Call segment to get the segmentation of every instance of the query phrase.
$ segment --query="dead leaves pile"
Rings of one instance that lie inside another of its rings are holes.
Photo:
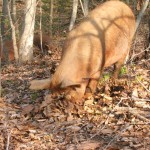
[[[3,91],[2,89],[3,98],[0,102],[0,128],[1,132],[0,139],[0,146],[3,150],[7,148],[14,149],[36,149],[85,150],[107,149],[108,150],[133,149],[150,149],[150,127],[149,129],[150,121],[150,87],[149,80],[150,76],[149,71],[140,67],[130,67],[130,73],[128,79],[122,76],[117,82],[112,82],[110,78],[106,81],[101,80],[96,93],[93,95],[86,95],[84,105],[82,106],[75,105],[65,100],[61,94],[52,94],[48,91],[45,90],[41,91],[29,91],[28,86],[28,80],[32,79],[31,68],[36,65],[27,64],[26,66],[18,68],[10,65],[9,68],[4,68],[2,76],[2,83]],[[37,70],[33,70],[38,74],[36,76],[42,72],[37,66]]]
[[[99,85],[95,94],[85,95],[85,101],[83,106],[75,105],[65,100],[62,94],[52,94],[49,90],[35,91],[29,91],[29,81],[33,79],[49,77],[55,70],[55,69],[58,64],[59,52],[57,56],[45,56],[41,60],[41,56],[37,56],[32,64],[28,64],[19,67],[14,64],[10,64],[9,66],[3,66],[1,80],[2,78],[2,97],[0,100],[0,149],[7,149],[18,150],[22,149],[29,150],[33,149],[46,150],[112,150],[131,149],[146,150],[150,149],[150,72],[148,66],[150,66],[150,62],[144,59],[136,62],[136,64],[130,64],[127,74],[121,76],[119,80],[112,82],[110,78],[106,80],[101,79]]]

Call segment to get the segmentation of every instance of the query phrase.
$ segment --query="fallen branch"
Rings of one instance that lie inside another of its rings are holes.
[[[114,136],[112,140],[109,140],[111,141],[107,144],[108,145],[104,147],[103,150],[107,150],[107,149],[115,139],[117,139],[119,136],[120,135],[132,126],[132,125],[127,124],[126,127],[123,128],[123,130],[121,130],[121,132],[115,136]]]
[[[150,93],[150,89],[149,91],[140,80],[136,77],[137,80],[142,86],[146,91]]]
[[[10,140],[12,129],[11,131],[6,133],[8,133],[7,139],[6,150],[9,150]]]
[[[132,100],[137,101],[139,101],[150,102],[150,99],[146,99],[140,98],[133,96],[132,95]]]
[[[136,56],[140,55],[145,52],[148,51],[149,51],[150,47],[150,44],[147,48],[138,53],[133,55],[130,59],[129,61],[128,59],[128,62],[132,61]],[[149,60],[149,59],[148,58],[148,60]]]
[[[125,107],[115,107],[115,110],[118,111],[124,112],[128,112],[132,114],[142,120],[147,122],[149,125],[150,121],[150,120],[139,114],[140,113],[139,110],[135,109],[137,108]]]
[[[89,138],[92,139],[93,138],[97,135],[105,128],[109,121],[110,115],[111,117],[112,112],[114,112],[115,108],[118,107],[121,102],[125,99],[127,98],[121,98],[121,99],[113,109],[109,114],[107,118],[103,127],[97,131],[98,132]]]

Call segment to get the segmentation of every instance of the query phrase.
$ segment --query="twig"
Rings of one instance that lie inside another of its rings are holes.
[[[141,101],[150,102],[150,99],[146,99],[140,98],[134,96],[133,95],[131,99],[135,101]]]
[[[128,112],[132,114],[142,120],[148,122],[146,123],[150,123],[150,120],[139,114],[139,110],[138,112],[135,110],[138,110],[130,107],[116,107],[115,110],[120,111]]]
[[[137,80],[143,87],[147,92],[150,92],[150,90],[148,90],[140,80],[136,77]]]
[[[132,61],[135,57],[145,52],[146,51],[148,51],[150,47],[150,44],[147,48],[138,53],[133,55],[130,59],[129,61],[128,59],[128,62]]]
[[[129,123],[129,125],[135,125],[137,126],[140,125],[138,126],[143,125],[141,126],[146,125],[150,125],[150,123]],[[115,124],[115,126],[121,126],[127,124],[125,123],[118,123],[120,124]]]
[[[107,150],[107,149],[115,139],[119,137],[120,133],[121,134],[131,127],[133,125],[128,125],[130,124],[126,125],[126,126],[118,135],[114,136],[112,140],[107,144],[108,145],[104,147],[103,150]]]
[[[84,15],[85,17],[85,9],[84,8],[81,0],[79,0],[81,7]]]
[[[6,150],[9,150],[10,139],[12,130],[9,132],[7,131],[8,134],[7,139]]]
[[[98,131],[98,132],[91,137],[89,138],[92,139],[93,138],[101,132],[106,126],[106,123],[107,125],[110,117],[110,116],[117,106],[119,106],[119,105],[122,101],[123,100],[127,98],[121,98],[121,99],[118,103],[109,114],[107,118],[103,127],[99,130]]]

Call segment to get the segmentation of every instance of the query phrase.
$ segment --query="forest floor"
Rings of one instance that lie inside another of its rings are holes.
[[[111,81],[112,68],[111,67],[104,71],[103,76],[100,80],[96,93],[92,95],[86,95],[84,105],[82,106],[75,105],[65,100],[62,95],[57,94],[53,94],[48,90],[33,91],[29,89],[29,82],[34,79],[38,79],[49,78],[55,71],[56,66],[59,64],[61,52],[61,48],[54,49],[51,54],[42,56],[38,50],[33,62],[22,66],[19,66],[14,63],[2,66],[1,76],[2,84],[2,97],[0,100],[0,149],[13,150],[92,150],[150,150],[150,67],[149,52],[144,53],[144,47],[142,44],[143,40],[140,40],[141,32],[139,31],[131,50],[135,52],[130,55],[132,56],[128,64],[122,70],[119,79],[114,82]]]

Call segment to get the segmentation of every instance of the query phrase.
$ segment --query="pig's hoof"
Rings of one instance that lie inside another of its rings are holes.
[[[66,93],[65,98],[71,102],[78,105],[83,105],[84,100],[82,94],[78,93],[75,91],[68,91],[70,92]]]
[[[78,105],[83,105],[84,104],[84,100],[82,99],[76,99],[72,101],[74,102],[73,103],[77,104]]]
[[[65,98],[69,101],[75,104],[79,105],[83,105],[83,101],[84,102],[82,98],[81,99],[77,98],[74,97],[70,95],[66,95]]]

